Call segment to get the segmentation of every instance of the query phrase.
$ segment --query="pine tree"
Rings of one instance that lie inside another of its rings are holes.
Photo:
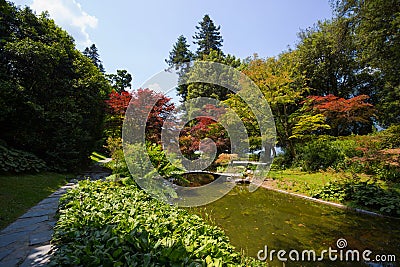
[[[89,47],[86,47],[84,51],[83,52],[84,55],[88,57],[92,61],[95,66],[99,68],[99,70],[103,73],[105,72],[104,65],[103,67],[102,62],[100,59],[100,56],[99,56],[97,47],[93,44]]]
[[[188,65],[184,63],[189,63],[193,58],[193,53],[188,49],[189,45],[186,40],[186,38],[182,35],[180,35],[177,40],[177,42],[173,45],[173,49],[169,54],[169,58],[164,61],[172,68],[175,68],[179,77],[181,77],[187,70]],[[187,96],[187,85],[183,84],[177,87],[178,95],[181,96],[183,101],[185,101]]]
[[[186,38],[182,35],[180,35],[177,40],[177,42],[173,45],[173,49],[172,50],[169,54],[169,58],[164,61],[171,67],[175,66],[176,69],[180,69],[179,68],[182,63],[189,62],[192,60],[193,56],[192,52],[188,49],[189,45],[190,44],[187,44]]]
[[[203,55],[208,55],[211,50],[221,51],[222,44],[223,40],[220,34],[219,29],[220,31],[220,26],[216,27],[214,23],[207,13],[203,18],[203,19],[196,28],[200,32],[196,32],[193,37],[196,41],[193,42],[199,46],[196,52],[198,58],[202,58]]]

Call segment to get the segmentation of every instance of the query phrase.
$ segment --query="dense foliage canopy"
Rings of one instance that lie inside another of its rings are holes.
[[[0,65],[0,103],[2,107],[0,115],[0,142],[9,147],[30,152],[46,162],[50,168],[60,170],[72,170],[87,162],[88,156],[96,146],[98,141],[101,137],[105,106],[104,101],[110,91],[110,87],[102,72],[90,59],[75,48],[74,40],[70,35],[55,24],[46,13],[37,16],[28,8],[20,9],[9,3],[3,1],[0,7],[1,20]]]

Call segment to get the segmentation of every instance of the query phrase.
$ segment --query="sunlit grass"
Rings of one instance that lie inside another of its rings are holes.
[[[90,159],[94,162],[98,162],[102,160],[106,159],[106,156],[103,155],[97,152],[93,152],[90,156]]]
[[[317,185],[323,185],[330,181],[337,179],[343,178],[343,173],[324,172],[320,172],[310,173],[295,169],[289,169],[285,170],[273,170],[269,172],[268,177],[274,179],[291,181],[300,182],[304,182]]]
[[[55,191],[60,187],[66,183],[66,175],[47,172],[48,173],[32,174],[27,174],[5,175],[0,176],[0,229],[2,229],[22,215],[30,208]]]
[[[295,192],[302,193],[308,195],[311,191],[324,186],[329,182],[344,180],[353,178],[353,174],[349,172],[337,172],[333,170],[315,172],[313,173],[305,172],[298,169],[288,169],[284,170],[271,170],[266,178],[271,178],[274,180],[268,182],[268,185],[275,188],[286,190],[291,192]],[[372,179],[371,176],[364,174],[357,174],[357,177],[362,181],[368,180]]]

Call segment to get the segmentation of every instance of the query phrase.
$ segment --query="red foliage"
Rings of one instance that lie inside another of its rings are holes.
[[[364,101],[369,100],[369,96],[365,95],[361,95],[348,99],[340,98],[331,94],[326,96],[310,96],[307,98],[313,102],[313,107],[321,111],[335,112],[342,113],[346,113],[354,111],[367,107],[373,107],[373,105]]]
[[[367,123],[371,120],[369,119],[374,116],[375,110],[372,104],[366,102],[370,97],[366,95],[361,95],[348,99],[341,98],[331,94],[326,96],[309,96],[305,102],[310,103],[311,109],[315,112],[322,113],[326,117],[332,128],[337,130],[336,134],[340,134],[341,130],[356,123]]]
[[[145,118],[149,109],[151,110],[147,117],[146,124],[146,140],[155,143],[161,143],[161,133],[164,122],[169,115],[175,108],[174,104],[170,102],[171,99],[160,93],[156,93],[156,92],[146,88],[147,89],[139,89],[132,94],[132,99],[130,104],[134,110],[136,115],[140,118]]]
[[[111,114],[116,115],[124,115],[127,108],[132,97],[132,95],[128,92],[124,91],[120,94],[114,90],[110,93],[108,101],[107,99],[106,102]]]
[[[120,118],[119,122],[119,127],[122,127],[123,118],[129,105],[134,115],[138,118],[147,118],[146,123],[146,140],[156,143],[161,143],[161,130],[164,122],[167,117],[175,108],[174,104],[169,102],[171,99],[160,93],[157,93],[149,89],[140,89],[131,93],[124,91],[120,94],[114,90],[110,95],[109,98],[106,102],[110,111],[111,115],[119,115]],[[149,114],[145,114],[149,109],[151,110]]]
[[[199,145],[202,139],[208,138],[212,139],[215,144],[217,148],[217,153],[219,154],[229,149],[230,147],[230,141],[227,133],[223,126],[216,121],[224,112],[224,108],[218,107],[211,104],[206,104],[200,112],[201,116],[196,117],[196,119],[188,123],[186,127],[182,130],[180,134],[179,141],[181,151],[186,157],[190,158],[194,158],[194,152],[200,149]],[[209,148],[206,146],[201,149],[206,150]]]

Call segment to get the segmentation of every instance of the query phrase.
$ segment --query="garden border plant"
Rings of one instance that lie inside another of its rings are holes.
[[[61,198],[58,215],[59,219],[56,225],[52,241],[54,245],[54,253],[51,260],[51,266],[149,266],[257,266],[265,264],[252,258],[248,258],[240,255],[229,242],[228,238],[219,227],[209,225],[197,215],[191,215],[186,211],[152,198],[135,185],[125,185],[120,182],[81,181],[79,185]]]

